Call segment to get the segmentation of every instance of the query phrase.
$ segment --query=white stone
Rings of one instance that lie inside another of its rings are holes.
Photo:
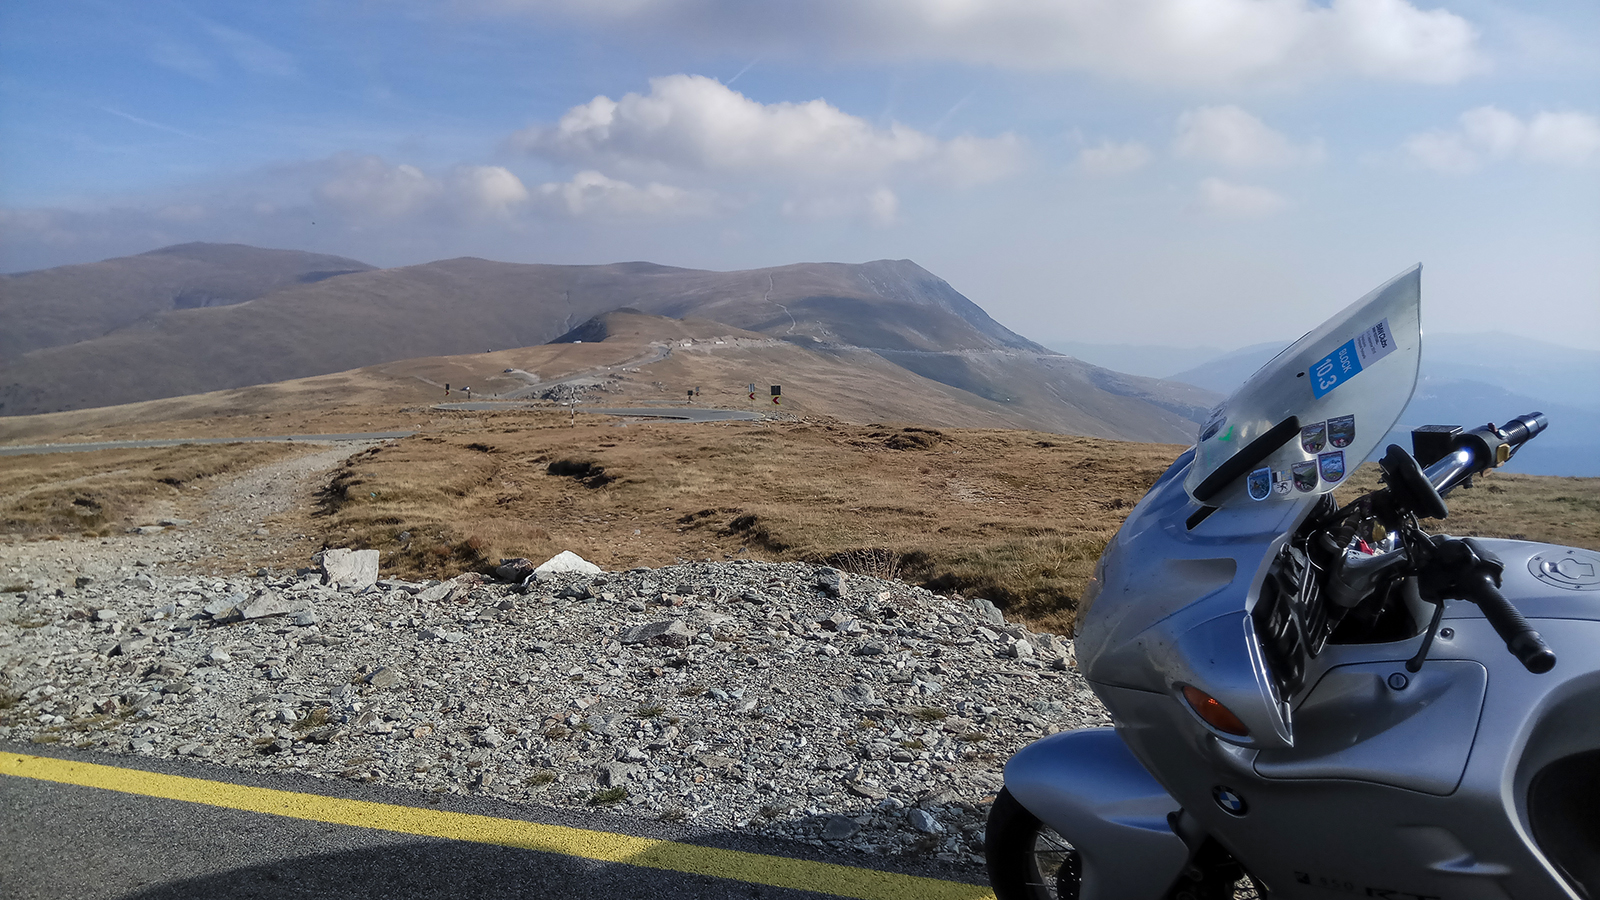
[[[534,574],[568,574],[591,575],[599,574],[603,571],[600,567],[585,560],[571,551],[562,551],[536,568]]]
[[[322,554],[321,565],[323,573],[323,583],[334,587],[360,590],[375,584],[378,577],[379,551],[373,550],[328,549]]]

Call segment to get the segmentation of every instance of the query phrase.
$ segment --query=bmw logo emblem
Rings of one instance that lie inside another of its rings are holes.
[[[1242,796],[1230,788],[1218,784],[1212,789],[1213,799],[1220,808],[1231,815],[1241,817],[1248,812],[1248,804]]]

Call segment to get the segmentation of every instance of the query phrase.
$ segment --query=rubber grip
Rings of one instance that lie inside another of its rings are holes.
[[[1463,598],[1475,603],[1506,644],[1508,650],[1531,673],[1542,674],[1551,670],[1557,661],[1555,654],[1545,643],[1540,635],[1498,590],[1487,573],[1480,572],[1462,579],[1457,586],[1466,594]]]

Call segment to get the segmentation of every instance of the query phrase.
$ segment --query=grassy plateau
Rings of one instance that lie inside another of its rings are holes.
[[[422,428],[421,433],[356,453],[325,480],[313,503],[275,517],[271,530],[308,536],[291,550],[243,546],[222,566],[305,566],[308,545],[379,549],[385,575],[443,578],[468,570],[488,571],[504,557],[543,559],[567,549],[611,570],[703,559],[805,560],[992,600],[1037,628],[1069,634],[1078,597],[1098,555],[1142,494],[1182,447],[1026,431],[845,424],[819,417],[797,421],[700,424],[631,421],[539,410],[472,413],[409,409],[395,420],[367,409],[289,415],[206,418],[203,431],[215,433],[305,433],[345,426]],[[162,515],[196,512],[209,487],[240,471],[314,449],[294,444],[245,444],[11,457],[0,468],[0,530],[16,540],[105,535]],[[1600,549],[1600,480],[1493,474],[1451,495],[1451,518],[1430,528],[1465,535],[1508,536]],[[1378,486],[1370,465],[1354,474],[1340,498]],[[163,429],[183,434],[195,424],[179,421]]]

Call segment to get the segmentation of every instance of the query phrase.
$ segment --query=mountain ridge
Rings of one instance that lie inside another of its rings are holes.
[[[91,263],[0,275],[0,364],[31,351],[94,339],[170,310],[229,305],[246,302],[290,285],[319,282],[342,275],[375,269],[367,263],[343,257],[292,250],[263,249],[239,244],[188,243]]]
[[[910,260],[877,260],[862,264],[810,263],[728,272],[680,268],[639,261],[588,266],[512,263],[464,257],[388,269],[367,269],[280,287],[236,304],[164,309],[92,339],[33,350],[0,365],[0,415],[13,416],[126,403],[284,381],[409,359],[464,355],[545,344],[606,313],[625,308],[669,319],[704,319],[832,358],[861,377],[885,363],[924,379],[958,391],[948,401],[969,406],[983,423],[1037,423],[1053,430],[1150,440],[1182,440],[1212,399],[1194,388],[1112,373],[1055,353],[1006,328],[943,280]],[[212,252],[191,246],[163,250],[180,255]]]

